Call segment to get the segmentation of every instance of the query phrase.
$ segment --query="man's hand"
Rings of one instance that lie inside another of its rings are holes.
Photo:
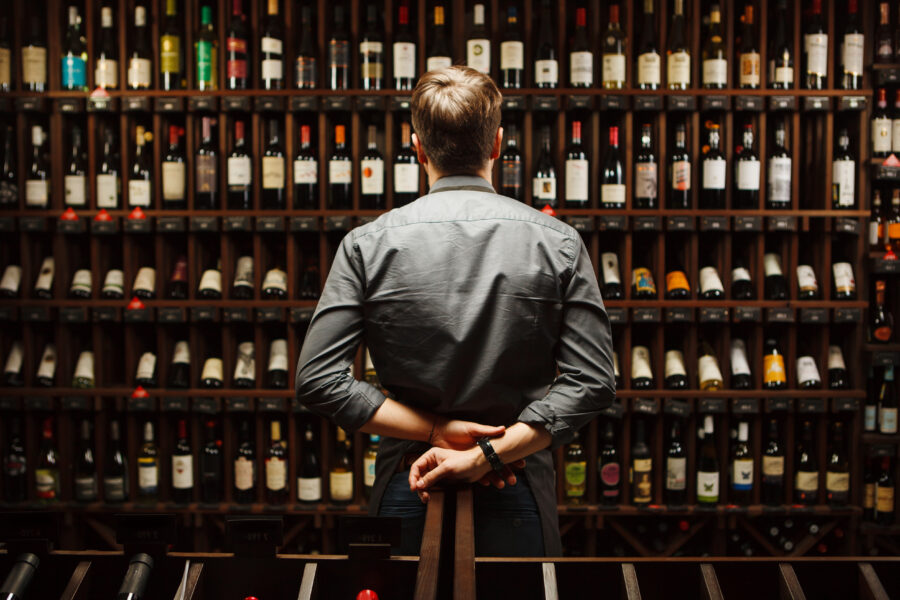
[[[493,426],[485,425],[474,422],[438,417],[434,428],[431,443],[434,447],[452,450],[467,450],[476,445],[478,439],[485,437],[494,438],[502,435],[505,430],[505,426]]]
[[[409,481],[411,491],[418,492],[423,502],[427,502],[428,498],[427,490],[441,480],[464,482],[474,482],[480,480],[492,470],[480,448],[476,446],[467,450],[451,450],[443,448],[432,448],[416,460],[410,468]]]

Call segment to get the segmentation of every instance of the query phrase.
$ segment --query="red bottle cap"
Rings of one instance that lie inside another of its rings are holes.
[[[883,255],[883,260],[897,260],[898,258],[896,254],[891,247],[888,247],[886,252],[884,256]]]
[[[545,205],[541,211],[543,213],[553,217],[556,217],[557,215],[554,209],[548,204],[546,205]]]
[[[136,310],[143,309],[146,307],[139,297],[133,297],[131,301],[127,304],[127,310]]]
[[[378,600],[378,595],[373,590],[369,589],[364,589],[357,594],[356,600]]]
[[[148,392],[141,386],[137,386],[132,393],[131,398],[148,398],[149,396]]]
[[[128,215],[128,219],[139,220],[143,220],[147,217],[139,205],[133,209]]]
[[[94,221],[109,222],[113,220],[112,218],[106,210],[107,209],[101,209],[94,218]]]
[[[65,221],[75,221],[80,220],[78,216],[75,212],[72,207],[68,207],[60,217],[60,220]]]

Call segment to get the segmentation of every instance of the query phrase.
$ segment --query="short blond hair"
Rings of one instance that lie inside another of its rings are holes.
[[[445,174],[471,173],[482,169],[490,158],[496,134],[500,125],[502,96],[494,81],[489,77],[471,68],[463,66],[453,66],[429,72],[420,78],[413,92],[411,113],[412,125],[422,145],[425,154],[438,170]]]

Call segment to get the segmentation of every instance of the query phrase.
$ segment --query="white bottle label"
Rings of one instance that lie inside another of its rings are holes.
[[[790,202],[792,174],[792,162],[791,158],[785,157],[773,157],[769,159],[768,168],[768,198],[770,203],[788,204]]]
[[[129,198],[128,199],[129,206],[135,206],[148,207],[151,203],[151,182],[146,180],[129,180],[128,187]]]
[[[155,490],[158,485],[158,468],[156,464],[150,465],[143,465],[139,464],[138,469],[139,488],[143,490]]]
[[[175,345],[172,361],[173,364],[190,364],[190,358],[189,343],[186,341],[178,341]]]
[[[539,178],[535,177],[533,180],[533,196],[539,200],[550,201],[556,201],[556,178]]]
[[[141,355],[138,363],[136,375],[138,379],[152,379],[156,369],[156,365],[157,357],[151,352],[146,352]]]
[[[254,473],[254,463],[245,457],[241,456],[236,459],[234,464],[235,472],[235,488],[241,491],[249,490],[253,487]]]
[[[661,59],[659,54],[655,52],[650,52],[639,55],[638,59],[638,73],[637,71],[638,84],[650,86],[656,85],[657,87],[661,82]]]
[[[892,152],[896,153],[900,153],[900,117],[892,120],[891,147]]]
[[[873,151],[877,153],[890,153],[892,146],[892,132],[893,124],[891,118],[877,118],[872,120],[871,127],[872,143]]]
[[[227,161],[227,184],[230,186],[241,186],[250,185],[252,181],[252,170],[250,158],[245,156],[238,157],[229,157]]]
[[[466,44],[467,50],[467,66],[485,74],[490,74],[491,56],[490,40],[484,39],[469,39]]]
[[[501,43],[500,49],[501,51],[501,69],[506,70],[524,70],[524,46],[523,42],[517,41],[506,41]]]
[[[234,379],[243,379],[255,381],[255,351],[253,342],[243,342],[238,346],[234,374]]]
[[[727,59],[710,58],[703,61],[703,85],[727,85]]]
[[[273,288],[286,291],[287,287],[287,275],[283,270],[276,268],[272,268],[266,274],[263,283],[263,289]]]
[[[223,378],[223,363],[221,358],[208,358],[204,363],[201,375],[201,380],[216,380],[221,381]]]
[[[760,54],[756,52],[741,53],[739,60],[739,85],[749,87],[759,87],[760,83]]]
[[[265,463],[266,479],[266,486],[268,490],[275,491],[280,491],[285,489],[287,484],[287,479],[286,460],[279,458],[272,457],[267,459]]]
[[[81,352],[77,361],[73,377],[76,379],[82,378],[93,382],[94,378],[94,355],[92,351],[84,351]]]
[[[843,206],[852,207],[855,202],[855,179],[856,165],[854,160],[833,160],[833,186],[837,186],[837,191],[838,205]]]
[[[835,262],[832,267],[835,289],[840,292],[851,293],[856,291],[855,279],[853,275],[852,266],[847,262]]]
[[[732,375],[750,375],[750,368],[747,358],[745,345],[743,341],[739,339],[734,339],[731,344],[730,357]]]
[[[279,80],[283,79],[283,61],[280,59],[263,59],[261,62],[261,77],[265,80]],[[279,45],[282,42],[278,41]],[[267,38],[263,38],[264,41]]]
[[[611,252],[605,252],[601,256],[603,280],[605,284],[616,283],[620,283],[619,266],[617,255]]]
[[[443,69],[452,66],[452,59],[448,56],[433,56],[426,59],[426,71],[431,71]]]
[[[186,456],[178,456],[176,455],[172,457],[172,466],[173,488],[181,490],[193,488],[193,469],[192,458],[190,455]]]
[[[127,80],[129,87],[135,88],[140,87],[149,87],[151,83],[151,62],[149,59],[137,58],[131,58],[128,65]]]
[[[122,270],[118,269],[112,269],[107,272],[102,290],[104,292],[113,292],[124,293],[124,274]]]
[[[819,288],[813,268],[809,265],[798,265],[796,270],[798,281],[798,286],[801,291],[806,291],[817,292]]]
[[[330,491],[332,499],[338,501],[348,501],[352,499],[353,493],[353,473],[331,472],[329,477],[330,485]]]
[[[253,258],[248,256],[240,256],[236,262],[234,285],[236,287],[241,286],[252,287],[253,283]]]
[[[828,34],[806,34],[804,37],[804,48],[807,55],[807,72],[818,75],[827,76],[827,66]]]
[[[415,43],[405,42],[395,42],[393,45],[393,72],[395,78],[415,78],[415,63],[416,47]]]
[[[739,190],[759,190],[760,170],[760,162],[757,160],[752,160],[748,161],[737,161],[737,186]]]
[[[384,161],[380,159],[363,159],[361,162],[361,192],[363,195],[384,194]]]
[[[105,88],[114,88],[118,87],[118,66],[117,61],[103,58],[97,60],[95,71],[95,86]]]
[[[828,352],[828,370],[837,369],[845,370],[846,368],[842,352],[841,347],[836,345],[830,345]]]
[[[719,473],[715,472],[708,472],[698,471],[697,476],[697,499],[703,501],[717,501],[719,496]]]
[[[650,365],[649,350],[644,346],[634,346],[632,349],[632,379],[643,378],[653,379],[653,377]]]
[[[752,459],[734,459],[732,468],[733,474],[733,485],[736,490],[748,490],[752,489],[754,477],[754,464]]]
[[[722,160],[703,160],[703,189],[717,189],[724,190],[726,183],[726,161]]]
[[[302,502],[311,502],[320,501],[322,497],[321,485],[322,481],[320,477],[308,478],[298,477],[297,483],[298,495],[298,500]]]
[[[570,53],[570,79],[572,85],[579,85],[589,87],[593,85],[593,53],[581,51]],[[539,63],[544,62],[553,62],[555,67],[557,61],[538,61]],[[606,66],[604,56],[604,79]]]
[[[283,44],[281,39],[265,36],[261,38],[261,50],[263,53],[278,54],[282,54],[283,50]]]
[[[667,74],[668,85],[673,85],[690,86],[691,74],[691,56],[685,51],[681,51],[668,55]]]
[[[535,64],[535,83],[539,85],[542,84],[546,84],[550,86],[554,86],[558,84],[558,61],[554,60],[538,60]]]
[[[666,490],[678,491],[686,489],[686,457],[667,457],[666,462]]]
[[[10,49],[6,48],[2,48],[0,51],[0,85],[11,86],[11,58],[12,58]]]
[[[680,350],[668,350],[665,354],[665,369],[664,367],[665,378],[679,375],[686,376],[683,354]]]
[[[68,206],[86,206],[86,180],[85,176],[79,175],[66,175],[64,178],[64,192],[65,204]]]
[[[798,384],[803,384],[807,382],[820,382],[821,380],[815,361],[812,356],[803,356],[797,358],[797,376]]]
[[[879,431],[884,434],[895,434],[898,430],[898,409],[882,407],[878,415],[879,427]]]
[[[180,201],[185,199],[185,162],[162,162],[163,201]]]
[[[92,289],[92,278],[91,271],[87,269],[79,269],[74,273],[70,288],[70,292],[80,291],[85,292],[89,295]]]
[[[217,269],[208,269],[203,272],[199,285],[199,290],[212,290],[221,293],[222,286],[221,271]]]
[[[135,291],[142,290],[140,291],[155,292],[155,281],[156,273],[154,268],[150,267],[143,267],[139,269],[134,282],[133,289]]]
[[[672,190],[689,191],[691,188],[691,163],[688,161],[675,161],[672,165]]]
[[[589,165],[588,161],[584,159],[571,159],[566,161],[566,178],[565,182],[566,188],[565,199],[568,201],[580,201],[587,202],[589,199],[588,195]]]
[[[17,265],[8,265],[5,269],[2,278],[0,281],[0,289],[8,292],[12,294],[17,294],[19,289],[22,275],[22,268]]]
[[[47,79],[47,48],[40,46],[24,46],[21,50],[22,63],[23,67],[23,81],[29,84],[37,84],[46,83]]]
[[[329,163],[329,182],[333,184],[350,184],[352,181],[352,165],[351,161],[337,160],[331,160]]]
[[[49,200],[49,180],[34,180],[30,179],[26,181],[25,195],[26,197],[26,206],[33,207],[47,207]]]
[[[793,67],[776,67],[774,74],[774,83],[782,84],[785,87],[790,87],[793,85],[794,77],[794,72]]]
[[[98,208],[116,208],[118,203],[118,179],[116,175],[112,174],[98,174],[96,177],[96,199]]]
[[[55,261],[53,257],[46,257],[42,262],[41,268],[35,284],[35,290],[45,290],[49,291],[52,287],[55,273]]]
[[[771,276],[783,275],[779,256],[774,253],[766,253],[764,256],[764,273],[766,277]]]
[[[21,373],[22,368],[24,351],[21,342],[14,342],[12,346],[5,365],[4,372],[9,373],[17,374]]]
[[[376,473],[375,466],[376,461],[375,457],[364,456],[363,466],[364,484],[366,487],[370,487],[374,486]]]
[[[844,72],[856,75],[862,75],[863,71],[864,56],[864,35],[860,33],[847,33],[844,37],[841,49],[842,53],[842,61]]]
[[[604,83],[613,82],[624,82],[626,78],[626,67],[624,54],[603,54],[602,59],[602,80]]]
[[[318,165],[317,161],[302,160],[293,162],[293,178],[295,184],[316,184],[318,180]]]
[[[699,275],[700,281],[701,292],[705,292],[714,290],[718,290],[724,292],[724,287],[715,267],[709,266],[700,269]]]
[[[718,363],[715,357],[710,355],[706,355],[699,357],[698,366],[699,382],[721,382],[723,379]]]
[[[616,203],[624,204],[626,200],[626,186],[623,184],[601,184],[601,204]]]
[[[57,352],[54,344],[47,344],[42,355],[42,357],[37,370],[37,377],[43,379],[54,380],[57,362]]]
[[[657,163],[636,163],[635,178],[635,197],[655,199],[657,197],[658,177]]]
[[[263,189],[284,189],[285,185],[285,159],[280,157],[265,156],[262,160],[262,185]]]
[[[394,165],[394,184],[395,192],[400,193],[418,193],[419,189],[419,168],[417,164],[407,164],[399,163]]]

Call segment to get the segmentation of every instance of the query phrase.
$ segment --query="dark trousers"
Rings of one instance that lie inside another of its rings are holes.
[[[474,484],[474,521],[476,556],[524,557],[545,555],[542,531],[537,505],[524,473],[520,473],[516,486],[506,486],[503,490]],[[410,491],[408,482],[409,470],[392,475],[381,501],[379,516],[402,517],[402,540],[399,555],[419,555],[425,519],[426,507],[415,492]]]

